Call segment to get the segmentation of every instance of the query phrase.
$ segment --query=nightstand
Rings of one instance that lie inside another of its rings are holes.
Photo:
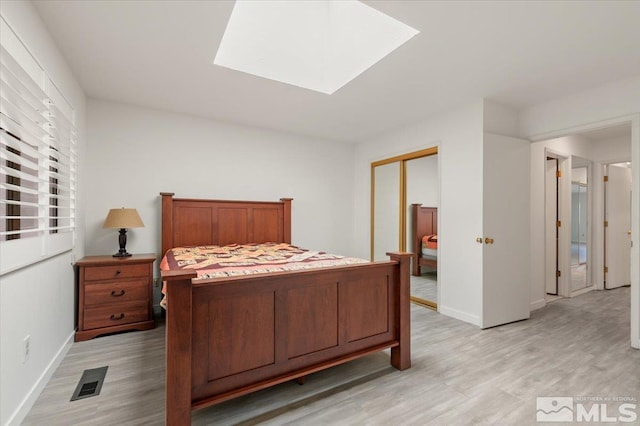
[[[124,258],[116,258],[112,256],[89,256],[79,260],[76,264],[79,280],[78,303],[78,329],[75,334],[75,341],[87,340],[103,334],[129,330],[147,330],[155,327],[152,305],[153,297],[153,264],[156,259],[156,254],[142,254]]]

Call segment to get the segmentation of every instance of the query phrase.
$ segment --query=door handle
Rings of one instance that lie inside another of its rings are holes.
[[[488,244],[492,244],[494,243],[494,239],[492,238],[487,237],[486,239],[485,237],[485,243]]]
[[[483,242],[483,241],[482,237],[477,237],[476,240],[477,243],[482,244]]]

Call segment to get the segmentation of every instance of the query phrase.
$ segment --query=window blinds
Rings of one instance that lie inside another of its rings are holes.
[[[24,238],[50,233],[69,232],[74,226],[76,178],[76,150],[77,133],[70,119],[43,89],[19,64],[4,47],[0,47],[0,219],[0,241]],[[56,90],[51,83],[50,92]]]

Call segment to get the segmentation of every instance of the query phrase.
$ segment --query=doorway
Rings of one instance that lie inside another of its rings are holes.
[[[632,177],[631,190],[627,192],[626,199],[631,198],[631,227],[623,230],[626,241],[625,249],[630,249],[630,266],[626,266],[621,269],[630,272],[631,301],[630,325],[631,347],[640,348],[640,288],[638,283],[640,259],[638,244],[630,241],[640,227],[640,216],[637,203],[640,192],[640,170],[632,165],[640,160],[640,113],[552,132],[533,139],[532,150],[538,159],[532,158],[532,175],[539,184],[532,186],[534,204],[536,199],[540,205],[545,201],[545,164],[550,150],[566,155],[577,154],[592,161],[591,175],[592,179],[586,192],[591,205],[590,215],[592,219],[590,227],[592,244],[587,243],[587,262],[591,261],[590,265],[592,285],[584,290],[612,288],[611,255],[605,260],[605,247],[612,234],[612,229],[605,216],[605,197],[604,186],[609,184],[603,180],[605,175],[603,165],[624,162],[629,162]],[[532,218],[532,241],[534,257],[533,264],[542,266],[546,261],[546,241],[536,241],[535,236],[545,233],[545,207],[534,205],[534,210],[541,212]],[[536,307],[545,307],[546,281],[542,275],[547,272],[541,267],[536,267],[531,273],[540,277],[538,286],[532,288],[536,298],[531,304]],[[570,222],[571,188],[570,181],[566,188],[567,200],[564,204],[560,193],[559,217]],[[566,236],[566,271],[570,270],[571,238],[570,231]],[[562,230],[560,235],[559,260],[561,272],[565,273],[565,263],[562,258],[563,248]],[[559,295],[564,295],[562,276],[558,284]],[[577,295],[570,291],[570,283],[566,283],[567,296]],[[627,259],[626,254],[615,259]],[[562,160],[559,167],[563,173]],[[564,183],[560,183],[558,187],[564,187]]]
[[[575,295],[593,285],[591,277],[591,212],[590,179],[591,161],[572,155],[571,185],[571,296]]]

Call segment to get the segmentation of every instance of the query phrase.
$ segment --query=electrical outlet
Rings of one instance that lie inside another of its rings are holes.
[[[22,359],[23,364],[27,362],[29,358],[30,352],[30,335],[28,335],[24,337],[23,342],[23,361]]]

